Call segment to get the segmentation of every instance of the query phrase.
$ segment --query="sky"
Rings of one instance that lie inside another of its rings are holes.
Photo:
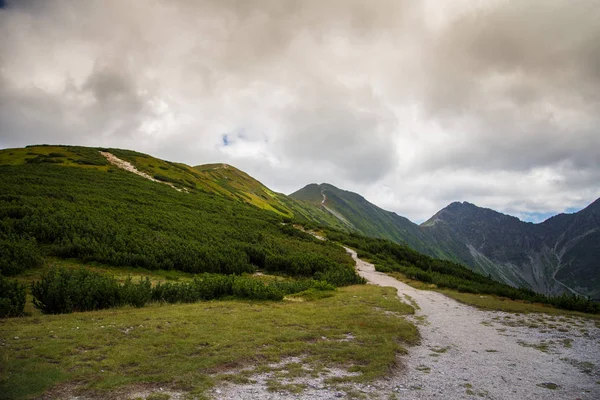
[[[276,191],[288,194],[310,183],[327,183],[359,193],[379,206],[420,223],[453,201],[466,201],[535,222],[554,214],[579,210],[600,196],[600,0],[479,0],[193,0],[1,0],[0,13],[0,149],[43,143],[127,148],[191,165],[220,162],[237,166]]]

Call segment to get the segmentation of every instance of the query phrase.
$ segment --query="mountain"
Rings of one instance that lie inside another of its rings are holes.
[[[4,185],[0,198],[5,204],[8,215],[28,215],[33,208],[17,204],[24,198],[13,186],[33,180],[49,197],[74,199],[87,195],[80,192],[69,194],[74,184],[84,187],[95,180],[107,183],[113,177],[131,181],[131,187],[137,187],[143,182],[152,195],[167,190],[169,197],[164,203],[175,201],[171,198],[178,193],[183,196],[179,203],[200,209],[208,204],[231,200],[243,207],[231,215],[255,215],[247,206],[263,211],[259,218],[270,221],[275,214],[282,221],[296,221],[308,226],[324,225],[346,232],[353,232],[403,243],[424,254],[465,264],[474,270],[516,287],[526,287],[545,294],[559,294],[565,292],[577,292],[596,298],[600,297],[600,269],[597,262],[600,258],[600,199],[578,213],[557,215],[540,224],[525,223],[515,218],[468,203],[451,203],[420,226],[403,217],[380,208],[353,192],[345,191],[328,184],[311,184],[288,196],[271,190],[249,175],[227,164],[212,164],[193,166],[158,159],[148,155],[129,150],[63,146],[31,146],[26,148],[0,150],[0,167],[6,181],[11,173],[16,183]],[[84,253],[86,246],[97,247],[99,239],[85,230],[85,241],[78,234],[60,238],[67,244],[63,250],[68,254],[71,247]],[[42,239],[28,231],[18,235],[23,254],[27,253],[33,240],[44,243],[48,240],[48,233],[38,225]],[[105,212],[112,216],[124,204],[146,202],[136,192]],[[50,173],[49,179],[56,187],[45,187],[38,177]],[[19,221],[30,223],[36,218],[47,218],[34,213],[29,219],[19,217]],[[107,257],[118,257],[108,248],[98,250]],[[68,210],[74,201],[70,200],[56,208]],[[200,205],[188,205],[190,198],[198,200]],[[162,222],[148,222],[148,227],[160,226]],[[178,220],[179,216],[170,213],[168,218]],[[64,211],[55,222],[59,225],[59,218],[67,218]],[[209,229],[206,234],[216,239],[220,235],[212,235]],[[60,247],[58,242],[44,248]],[[157,235],[148,229],[152,238]],[[112,239],[124,245],[121,239]],[[102,227],[105,221],[96,223]]]
[[[295,277],[312,277],[338,286],[362,282],[354,269],[354,264],[343,248],[330,242],[320,241],[288,224],[293,211],[284,207],[295,202],[271,191],[244,173],[231,167],[211,166],[196,168],[125,150],[64,146],[33,146],[23,149],[0,150],[0,275],[14,276],[35,268],[40,275],[42,265],[52,265],[56,259],[68,259],[78,264],[98,263],[104,266],[172,270],[194,273],[234,274],[253,273],[256,269]],[[281,210],[274,208],[282,197]]]
[[[596,298],[600,296],[600,228],[600,199],[578,213],[557,215],[540,224],[527,223],[516,218],[466,202],[455,202],[441,210],[420,226],[403,217],[375,206],[358,194],[342,190],[328,184],[310,184],[289,196],[300,202],[318,206],[330,213],[350,229],[368,236],[383,238],[406,244],[418,251],[432,256],[466,264],[474,270],[516,287],[526,287],[541,293],[554,295],[569,292],[579,293]]]
[[[288,196],[300,202],[312,205],[326,211],[350,229],[368,236],[383,238],[405,243],[419,251],[429,253],[435,253],[435,249],[431,248],[426,237],[418,225],[395,213],[384,210],[369,202],[361,196],[353,192],[342,190],[332,185],[325,183],[321,184],[310,184]]]
[[[180,191],[209,193],[236,200],[280,215],[287,218],[330,226],[343,230],[347,228],[336,219],[319,207],[314,207],[310,204],[295,202],[283,194],[274,192],[246,173],[232,166],[225,164],[209,164],[192,167],[185,164],[158,159],[149,155],[130,150],[94,148],[75,146],[54,146],[42,145],[23,148],[0,150],[0,165],[10,165],[15,166],[27,164],[75,167],[105,171],[114,171],[115,166],[114,162],[119,163],[119,167],[134,170],[147,179],[166,184]],[[112,158],[112,165],[107,157]]]
[[[527,286],[538,292],[549,294],[558,294],[567,291],[596,297],[600,297],[600,222],[600,198],[582,211],[572,214],[560,214],[538,224],[528,223],[486,208],[481,208],[469,203],[453,203],[440,211],[422,225],[424,232],[431,237],[435,236],[438,246],[443,246],[445,237],[451,236],[464,244],[470,254],[461,253],[461,261],[481,272],[497,278],[516,286]]]

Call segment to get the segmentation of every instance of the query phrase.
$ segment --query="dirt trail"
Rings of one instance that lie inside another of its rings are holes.
[[[147,174],[143,172],[138,170],[135,166],[128,162],[117,157],[111,153],[102,151],[99,153],[106,158],[110,163],[122,169],[140,176],[151,181],[167,185],[178,191],[183,191],[179,188],[178,188],[171,183],[158,180]]]
[[[593,321],[577,318],[566,318],[540,314],[520,315],[501,312],[483,311],[459,303],[437,292],[417,290],[387,275],[375,271],[374,266],[357,258],[355,250],[346,249],[356,261],[359,274],[373,284],[397,288],[400,297],[415,302],[419,307],[414,318],[419,327],[422,338],[422,345],[411,348],[408,356],[402,360],[406,368],[382,386],[382,390],[390,389],[403,399],[421,399],[444,398],[451,399],[480,397],[494,399],[600,399],[600,329]]]

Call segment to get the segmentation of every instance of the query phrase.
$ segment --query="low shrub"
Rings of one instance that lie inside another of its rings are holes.
[[[25,285],[9,279],[0,275],[0,318],[14,317],[23,315],[23,312],[26,299],[26,289]]]
[[[18,236],[13,234],[4,236],[0,235],[0,274],[7,276],[15,275],[25,270],[37,267],[42,264],[42,257],[38,246],[34,238],[23,236]]]
[[[40,281],[34,281],[31,286],[34,306],[46,314],[54,314],[103,309],[118,306],[122,304],[119,284],[114,278],[102,275],[83,268],[75,269],[52,268],[45,273]]]
[[[329,268],[322,272],[318,272],[313,275],[316,280],[324,281],[332,285],[339,287],[352,285],[357,284],[365,284],[366,280],[358,275],[354,269],[349,267],[344,268],[340,267],[334,268]]]
[[[149,278],[147,277],[137,283],[134,283],[131,277],[128,277],[124,283],[120,288],[120,303],[125,304],[132,305],[136,307],[142,307],[152,299],[152,286]]]
[[[118,283],[115,278],[82,268],[76,269],[52,268],[46,272],[40,281],[33,282],[31,288],[34,299],[34,306],[46,314],[54,314],[103,309],[125,305],[141,307],[151,301],[174,303],[186,303],[226,298],[279,301],[286,295],[302,292],[311,289],[317,291],[335,290],[331,283],[310,279],[272,282],[267,284],[260,280],[251,277],[205,273],[195,277],[191,282],[173,283],[159,283],[153,288],[148,277],[135,283],[130,277],[122,284]]]

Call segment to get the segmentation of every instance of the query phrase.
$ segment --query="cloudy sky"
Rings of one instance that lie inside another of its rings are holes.
[[[374,203],[420,223],[452,201],[467,201],[536,222],[553,213],[579,210],[600,195],[600,0],[428,0],[424,1],[402,0],[152,0],[0,0],[0,149],[38,143],[71,144],[128,148],[193,165],[223,161],[246,171],[271,188],[287,194],[311,182],[326,182],[361,194]]]

